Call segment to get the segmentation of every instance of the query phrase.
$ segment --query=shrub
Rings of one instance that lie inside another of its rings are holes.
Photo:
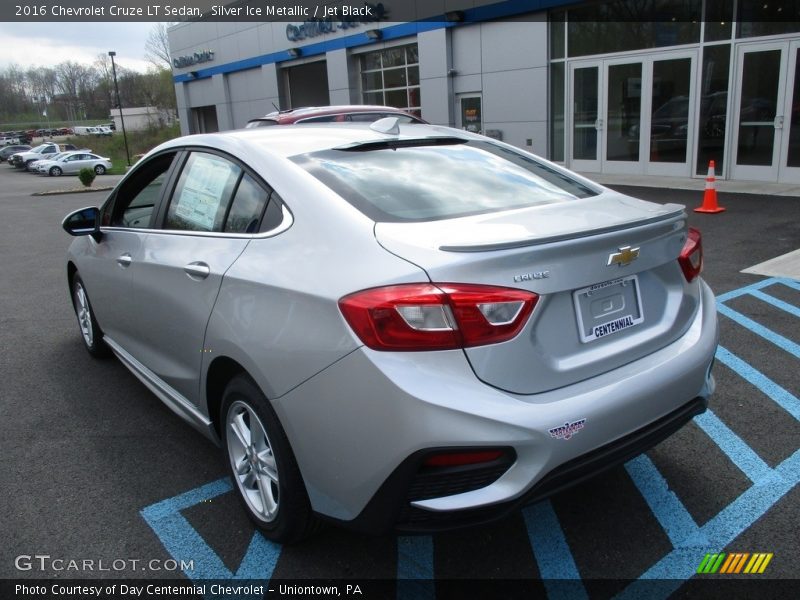
[[[82,168],[79,172],[79,178],[82,184],[87,187],[91,186],[96,176],[96,174],[93,169],[87,168]]]

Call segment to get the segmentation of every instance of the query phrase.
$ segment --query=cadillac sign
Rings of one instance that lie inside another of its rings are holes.
[[[214,60],[214,52],[210,50],[203,50],[201,51],[195,52],[191,55],[181,56],[172,59],[172,63],[175,68],[185,68],[200,63],[209,62]]]
[[[381,3],[374,4],[364,3],[363,7],[356,9],[343,6],[325,8],[326,18],[307,20],[301,24],[287,24],[286,29],[286,36],[289,41],[295,42],[357,27],[367,23],[383,21],[388,17],[388,9]]]

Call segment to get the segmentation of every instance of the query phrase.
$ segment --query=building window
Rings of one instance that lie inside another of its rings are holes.
[[[365,104],[385,105],[403,109],[417,116],[421,116],[418,46],[412,44],[368,53],[361,56],[361,71],[363,100]]]
[[[702,0],[643,0],[639,3],[626,0],[615,0],[607,2],[585,4],[567,10],[567,54],[571,57],[592,55],[688,44],[699,42]],[[551,33],[555,35],[554,28],[551,24]]]

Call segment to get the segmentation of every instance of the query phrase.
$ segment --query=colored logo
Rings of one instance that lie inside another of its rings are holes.
[[[548,430],[552,438],[568,440],[585,426],[586,419],[582,419],[572,423],[567,422],[562,426],[556,427]]]
[[[620,247],[618,252],[611,253],[608,258],[607,266],[611,266],[613,263],[619,265],[620,267],[628,265],[639,257],[640,253],[640,247],[634,248],[630,246],[623,246],[625,247]]]
[[[706,554],[698,567],[696,572],[702,574],[760,574],[764,572],[773,557],[773,553],[716,553],[714,554]]]

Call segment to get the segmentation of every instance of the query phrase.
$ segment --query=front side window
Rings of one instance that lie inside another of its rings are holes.
[[[297,156],[292,159],[374,221],[383,222],[402,222],[436,220],[564,202],[595,195],[595,191],[570,177],[525,155],[489,142],[464,140],[457,138],[408,140],[398,144],[390,142],[369,144],[347,149],[329,150]]]
[[[134,228],[149,228],[154,208],[160,198],[167,173],[175,157],[175,153],[165,153],[152,158],[142,165],[121,184],[112,200],[103,208],[102,226]]]

